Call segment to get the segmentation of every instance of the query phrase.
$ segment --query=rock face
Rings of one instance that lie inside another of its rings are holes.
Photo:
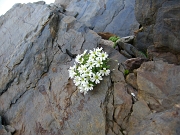
[[[69,4],[71,1],[72,0],[55,0],[55,4],[59,4],[66,8]]]
[[[180,13],[180,1],[174,0],[176,1],[168,1],[164,3],[163,4],[161,8],[159,8],[156,19],[156,23],[154,27],[154,44],[156,48],[164,47],[169,49],[172,52],[176,53],[180,53],[180,45],[179,47],[180,41],[180,36],[179,32],[180,26],[180,19],[179,21]]]
[[[179,90],[180,66],[160,61],[144,61],[139,64],[129,75],[124,76],[125,67],[123,62],[128,61],[133,65],[133,60],[137,60],[138,58],[127,60],[127,58],[110,46],[106,45],[95,31],[106,31],[127,35],[134,29],[130,27],[123,33],[120,32],[122,27],[121,22],[117,19],[123,14],[130,13],[130,17],[134,9],[132,1],[124,0],[125,1],[106,0],[103,5],[101,1],[80,1],[74,0],[60,2],[68,2],[60,7],[57,0],[55,4],[47,5],[43,2],[23,4],[17,4],[9,11],[4,15],[0,17],[0,37],[2,37],[0,45],[0,128],[0,134],[7,135],[37,135],[41,134],[46,135],[111,135],[150,135],[155,134],[170,135],[180,135],[180,107]],[[109,63],[111,72],[110,76],[105,77],[104,80],[86,95],[82,95],[74,85],[68,74],[68,68],[74,64],[74,60],[66,54],[66,48],[73,54],[81,54],[85,49],[90,50],[98,46],[101,47],[109,54],[110,59]],[[80,11],[78,16],[70,10],[74,2],[74,8]],[[124,43],[121,47],[127,47],[132,48],[132,45]],[[134,18],[133,16],[127,24],[125,28],[129,26]],[[113,24],[118,25],[116,30],[112,27],[110,28]],[[90,8],[93,12],[88,15]],[[67,6],[67,11],[63,8]],[[137,50],[134,46],[133,50]]]
[[[180,90],[179,83],[180,75],[179,70],[180,72],[180,66],[177,66],[160,61],[155,62],[151,61],[153,62],[147,62],[142,64],[142,65],[137,71],[138,98],[140,100],[134,104],[133,107],[133,111],[131,117],[130,115],[129,123],[129,127],[128,129],[130,130],[129,134],[132,135],[140,134],[141,135],[150,135],[155,134],[170,135],[170,134],[174,135],[178,135],[180,132],[180,125],[179,127],[180,119],[180,96],[179,98]]]
[[[180,19],[179,21],[180,15],[180,1],[178,0],[142,0],[136,0],[135,9],[135,13],[137,21],[144,27],[143,31],[138,33],[137,36],[136,43],[136,47],[142,51],[146,52],[148,47],[152,45],[156,48],[157,52],[160,56],[160,58],[158,58],[155,54],[154,58],[160,60],[162,57],[161,53],[165,53],[163,55],[168,52],[178,55],[174,57],[179,57],[180,51],[180,45],[179,47],[180,41],[180,36],[179,31],[180,27]],[[168,55],[163,58],[168,57],[170,57]],[[179,59],[177,63],[175,64],[179,64]],[[170,61],[168,60],[164,60],[168,62]]]
[[[66,134],[97,134],[102,135],[113,132],[115,134],[121,134],[121,127],[120,123],[126,118],[130,111],[132,103],[131,97],[125,90],[125,86],[126,86],[123,75],[118,69],[118,62],[112,61],[110,62],[111,68],[117,69],[112,72],[112,74],[122,76],[115,76],[113,81],[112,81],[110,76],[105,78],[92,92],[85,96],[79,93],[69,76],[67,69],[75,62],[66,53],[66,49],[67,49],[76,54],[80,53],[85,49],[92,49],[98,45],[100,38],[95,32],[89,29],[79,22],[72,16],[67,16],[60,12],[61,7],[53,6],[54,5],[49,6],[43,3],[17,4],[1,18],[0,36],[4,37],[1,44],[0,57],[1,66],[0,73],[0,115],[3,116],[6,125],[12,126],[15,130],[14,134],[18,135],[27,134],[61,135]],[[108,48],[104,47],[112,59],[117,59],[120,63],[126,60],[126,58],[111,47]],[[117,78],[122,78],[120,82]],[[122,89],[117,89],[122,85]],[[123,110],[122,111],[122,107],[127,109]],[[115,85],[111,84],[115,81]]]
[[[176,66],[172,64],[170,64],[164,63],[160,61],[158,62],[151,62],[143,63],[141,67],[137,71],[137,82],[139,90],[139,96],[148,102],[149,106],[150,107],[154,110],[159,112],[170,108],[174,105],[179,103],[180,102],[180,98],[178,95],[180,94],[180,90],[179,83],[180,75],[179,70],[180,72],[180,66]],[[144,94],[145,92],[145,96]]]
[[[61,0],[56,0],[55,3],[58,3],[67,5],[66,8],[67,11],[75,12],[79,12],[78,13],[77,19],[85,24],[90,28],[97,32],[110,32],[115,34],[121,37],[124,36],[132,35],[134,30],[138,29],[139,25],[136,20],[135,17],[134,12],[134,8],[135,0],[74,0],[70,1],[68,5],[66,3],[68,2]]]

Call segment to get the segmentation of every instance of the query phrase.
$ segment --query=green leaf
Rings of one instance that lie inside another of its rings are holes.
[[[129,74],[129,70],[127,69],[124,70],[124,75],[128,75]]]

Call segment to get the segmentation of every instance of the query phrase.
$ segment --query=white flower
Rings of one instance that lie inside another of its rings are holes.
[[[79,63],[80,64],[82,64],[84,62],[84,58],[80,58]]]
[[[75,77],[74,76],[78,73],[75,72],[76,67],[74,66],[72,67],[70,67],[68,71],[69,71],[69,76],[71,79]]]
[[[90,68],[89,68],[81,75],[87,78],[88,80],[90,76],[91,77],[93,73],[92,72]]]
[[[102,60],[106,60],[108,58],[108,54],[105,52],[101,52],[103,53],[99,53],[98,55]]]
[[[88,67],[87,69],[87,65],[81,65],[78,69],[79,73],[81,74],[87,71]]]
[[[79,88],[80,92],[80,93],[84,93],[85,92],[85,88],[82,86],[77,87]]]
[[[90,51],[90,55],[97,55],[98,51],[97,52],[95,48],[93,51]]]
[[[98,52],[101,52],[103,48],[101,47],[100,49],[99,47],[95,49],[97,53]]]
[[[76,62],[79,63],[82,56],[83,55],[80,55],[78,54],[75,59]]]
[[[94,67],[95,63],[93,60],[89,59],[86,64],[86,66],[90,69],[92,69]]]
[[[87,49],[86,51],[85,49],[82,55],[85,55],[87,53]]]
[[[108,68],[105,73],[106,76],[110,74],[110,70]]]
[[[93,84],[88,83],[84,86],[86,91],[93,90]]]
[[[95,62],[95,66],[98,67],[100,67],[103,63],[101,59],[98,58],[100,57],[97,57]]]
[[[107,75],[105,76],[109,75],[110,71],[109,69],[103,68],[103,70],[100,70],[100,73],[102,76]]]
[[[81,78],[78,76],[77,75],[74,79],[74,82],[76,86],[79,86],[81,83]]]
[[[95,74],[93,74],[93,75],[91,79],[93,80],[91,81],[96,83],[96,84],[100,83],[100,80],[102,80],[101,74],[99,72]]]
[[[93,61],[94,59],[95,61],[96,56],[93,52],[91,55],[90,53],[89,60]]]
[[[92,51],[91,49],[88,54],[87,51],[88,50],[84,50],[83,54],[79,55],[77,55],[75,61],[74,66],[70,67],[68,71],[69,71],[69,75],[73,80],[73,81],[78,88],[80,92],[86,94],[89,90],[93,90],[94,85],[99,83],[101,82],[99,81],[104,79],[102,77],[105,75],[109,75],[110,71],[107,67],[108,54],[102,50],[102,46],[101,48],[97,48]]]

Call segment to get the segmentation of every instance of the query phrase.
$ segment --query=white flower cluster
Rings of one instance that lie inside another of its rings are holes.
[[[83,54],[79,55],[77,55],[75,61],[74,66],[70,67],[68,71],[69,71],[69,75],[71,79],[73,79],[74,82],[80,91],[82,93],[86,94],[89,90],[93,90],[93,88],[96,84],[100,83],[100,80],[103,80],[102,76],[106,76],[110,74],[109,66],[107,64],[108,60],[108,54],[101,49],[103,48],[97,48],[92,51],[91,49],[88,54],[86,49]]]

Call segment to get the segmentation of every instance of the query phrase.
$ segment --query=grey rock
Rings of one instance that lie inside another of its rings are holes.
[[[133,73],[129,73],[126,77],[126,79],[127,83],[134,87],[136,89],[138,89],[137,84],[137,76]]]
[[[65,14],[67,16],[72,16],[76,18],[78,16],[78,12],[73,12],[75,11],[71,12],[73,11],[66,11]]]
[[[107,122],[106,121],[105,113],[108,112],[107,117],[113,121],[113,116],[114,108],[113,99],[118,100],[117,97],[113,98],[114,88],[112,87],[111,78],[118,79],[113,81],[118,82],[125,83],[123,75],[118,69],[118,62],[121,63],[127,59],[117,51],[110,47],[106,46],[103,47],[111,59],[117,60],[116,65],[112,62],[109,63],[111,68],[115,67],[114,77],[105,77],[104,80],[85,96],[79,93],[69,76],[67,69],[75,62],[66,53],[66,49],[67,49],[74,54],[80,54],[86,49],[90,50],[98,46],[100,39],[97,33],[87,28],[73,16],[67,16],[61,13],[56,13],[56,9],[52,8],[47,5],[46,4],[23,4],[16,5],[13,9],[3,16],[3,22],[1,28],[0,35],[4,37],[2,45],[1,43],[0,58],[1,66],[0,73],[1,82],[0,87],[1,92],[0,99],[0,112],[5,117],[7,122],[12,124],[13,128],[6,126],[9,132],[13,132],[15,128],[17,135],[24,134],[95,134],[104,135],[109,128],[120,131],[119,126],[112,126],[111,121]],[[130,95],[126,94],[126,96],[130,99],[129,103],[131,103]],[[128,110],[124,112],[128,112],[130,107],[127,105]],[[123,76],[115,76],[116,73]],[[120,113],[116,110],[118,114],[123,113],[122,110]],[[22,14],[17,14],[17,12],[24,13]],[[117,108],[121,109],[121,105]],[[3,128],[3,132],[7,132]],[[117,121],[120,118],[116,117]],[[111,127],[106,126],[111,124]],[[15,21],[18,23],[11,23]]]
[[[39,2],[34,2],[35,4],[39,4],[44,5],[46,3],[43,1],[37,1]]]
[[[66,11],[65,10],[59,3],[58,5],[53,3],[52,3],[48,5],[49,9],[54,10],[54,11],[62,13]]]
[[[179,131],[180,125],[179,127],[180,117],[179,113],[180,113],[179,109],[175,108],[159,113],[155,113],[151,114],[145,119],[140,123],[135,124],[137,125],[132,125],[134,126],[130,132],[129,131],[128,135],[137,135],[135,134],[144,135],[152,135],[157,134],[170,135],[168,134],[174,135],[178,135],[180,133]],[[134,119],[129,119],[132,120]],[[172,116],[174,117],[171,117]]]
[[[2,119],[0,115],[0,130],[4,129],[3,128],[2,123]]]
[[[103,47],[104,51],[106,51],[109,55],[110,58],[116,61],[116,63],[122,64],[120,63],[122,63],[126,60],[128,59],[125,57],[116,50],[114,48],[104,45],[99,45],[99,47]],[[116,64],[112,64],[111,68],[110,66],[111,70],[116,69]]]
[[[129,117],[129,115],[131,111],[132,104],[132,100],[131,95],[128,94],[126,88],[126,83],[120,82],[118,82],[114,84],[114,104],[115,108],[114,113],[114,118],[116,122],[117,122],[119,126],[120,125],[122,129],[126,129],[125,128],[127,124],[127,120]],[[122,109],[122,108],[126,108],[127,109]]]
[[[124,63],[126,67],[126,69],[127,69],[131,71],[133,71],[135,69],[139,68],[143,62],[147,62],[149,60],[141,58],[137,57],[139,58],[135,58],[127,59]]]
[[[179,113],[180,109],[180,100],[178,94],[179,96],[179,84],[178,86],[179,73],[177,73],[179,69],[179,66],[178,66],[160,61],[150,61],[152,62],[147,62],[143,63],[139,69],[137,69],[137,75],[138,93],[138,97],[139,101],[135,102],[135,104],[133,104],[133,107],[131,115],[129,118],[129,122],[127,125],[127,129],[128,135],[135,135],[137,134],[142,135],[146,134],[148,135],[157,134],[170,135],[168,134],[178,135],[179,133],[179,129],[180,117]],[[157,127],[158,124],[158,129]]]
[[[16,132],[15,131],[15,129],[9,125],[5,126],[6,131],[12,133]]]
[[[99,43],[101,45],[105,45],[109,46],[114,47],[114,42],[113,42],[109,40],[107,40],[101,39]]]
[[[87,132],[94,134],[105,134],[105,129],[104,114],[102,112],[101,108],[95,109],[94,102],[99,103],[99,107],[102,100],[103,102],[107,91],[103,87],[101,91],[94,90],[89,96],[85,97],[78,92],[72,83],[69,79],[67,68],[74,63],[73,62],[64,51],[68,49],[74,53],[81,53],[81,47],[91,49],[97,46],[97,41],[99,36],[91,31],[88,31],[83,34],[76,31],[80,24],[79,23],[75,24],[76,21],[74,17],[58,14],[58,18],[63,19],[58,23],[59,19],[53,19],[56,18],[56,14],[51,14],[52,10],[47,5],[31,4],[27,4],[25,5],[20,5],[13,8],[14,12],[10,12],[5,15],[6,20],[1,27],[1,34],[8,40],[3,40],[1,51],[1,64],[2,70],[0,70],[1,74],[1,81],[0,111],[6,117],[7,121],[11,121],[15,129],[17,129],[16,134],[38,134],[43,132],[45,134],[74,134],[71,132],[75,132],[79,134],[84,134]],[[92,127],[87,126],[87,128],[80,128],[87,123],[80,124],[76,121],[88,122],[89,125],[95,125],[93,121],[97,121],[99,125],[97,130]],[[110,79],[104,79],[105,83],[104,87],[108,90],[107,83]],[[97,114],[97,118],[89,114],[93,113],[93,109]],[[95,98],[98,94],[102,95],[102,98]],[[91,102],[91,94],[95,95]],[[56,32],[56,27],[60,28],[60,30]],[[17,21],[17,23],[12,24],[13,21]],[[59,24],[59,26],[54,27],[55,24]],[[91,42],[94,41],[94,45],[88,46],[93,43]],[[78,101],[76,95],[80,96]],[[87,107],[90,107],[88,113],[87,111]],[[70,129],[68,123],[72,124]],[[97,102],[93,99],[97,99],[100,101]],[[22,13],[24,14],[15,14],[18,12]],[[27,16],[32,16],[29,18],[24,18]],[[22,17],[22,21],[17,19]],[[10,20],[8,16],[12,16]],[[12,29],[12,25],[16,29]],[[14,34],[19,30],[18,34]],[[7,31],[7,35],[3,33]],[[73,88],[69,88],[69,84]],[[24,129],[21,128],[23,124]]]
[[[125,57],[129,59],[129,58],[133,58],[132,57],[128,52],[124,50],[120,50],[120,53],[125,56]]]
[[[133,44],[133,43],[135,36],[133,35],[130,36],[122,37],[120,39],[121,42],[126,43]]]
[[[56,0],[55,3],[59,3],[65,5],[67,11],[75,12],[79,12],[78,13],[77,19],[80,21],[84,23],[90,28],[97,32],[110,32],[115,34],[121,37],[124,36],[132,35],[134,30],[138,29],[139,24],[137,22],[135,18],[134,11],[134,7],[135,1],[133,0],[121,0],[123,1],[115,0],[106,0],[108,1],[100,0],[95,1],[87,0],[89,1],[83,0],[75,0],[64,2],[66,1],[60,0]]]
[[[168,48],[166,49],[174,53],[180,53],[180,46],[179,48],[180,40],[180,36],[179,32],[180,26],[180,19],[179,21],[180,13],[180,1],[174,0],[176,1],[168,1],[164,3],[163,3],[162,7],[158,9],[156,21],[153,32],[154,40],[154,44],[156,48]]]
[[[117,42],[117,43],[119,50],[125,50],[129,55],[134,56],[135,56],[135,55],[132,50],[132,48],[135,48],[131,45],[126,43],[121,42],[120,38]]]
[[[177,58],[180,56],[179,54],[174,54],[165,50],[161,49],[159,49],[155,48],[152,44],[152,46],[149,46],[147,50],[148,57],[150,60],[157,61],[161,60],[165,62],[168,62],[170,64],[180,64],[180,59]]]
[[[157,112],[166,110],[172,108],[174,104],[178,104],[180,101],[180,97],[178,96],[180,91],[179,82],[180,76],[179,72],[180,66],[174,66],[176,65],[166,63],[162,61],[150,61],[152,62],[147,62],[143,63],[139,69],[137,71],[137,82],[138,88],[139,90],[138,95],[148,103],[151,108],[151,110],[153,110],[157,111]]]
[[[0,129],[0,134],[3,135],[11,135],[11,133],[9,133],[3,128],[4,129]]]
[[[56,5],[59,4],[63,6],[65,8],[69,5],[72,0],[55,0],[55,2],[54,2]]]
[[[154,24],[156,20],[156,17],[158,9],[160,8],[165,1],[168,1],[166,0],[136,0],[135,3],[135,15],[137,20],[142,26],[146,26]]]
[[[134,45],[138,50],[143,52],[146,53],[147,53],[147,51],[148,47],[154,44],[153,41],[153,25],[149,25],[151,26],[144,27],[142,32],[138,32],[134,40]]]
[[[175,55],[180,53],[180,47],[179,49],[180,39],[179,34],[178,32],[180,24],[179,18],[180,16],[179,12],[180,8],[180,1],[176,0],[172,1],[166,0],[146,0],[140,1],[142,0],[136,0],[135,7],[135,13],[137,21],[143,26],[143,31],[138,33],[136,38],[135,41],[135,46],[140,50],[144,52],[146,52],[148,47],[152,45],[154,45],[157,50],[159,50],[158,52],[159,58],[155,57],[160,60],[164,54],[160,54],[162,50],[168,52],[175,54]],[[166,60],[165,56],[163,59]],[[167,56],[167,61],[169,61]]]
[[[121,53],[123,53],[128,57],[129,58],[133,57],[137,57],[146,59],[146,58],[145,54],[144,54],[137,49],[137,48],[130,44],[124,43],[120,40],[120,39],[115,42],[117,43],[120,53],[122,49],[123,50],[126,51]],[[129,53],[127,54],[124,53]]]
[[[134,117],[139,120],[141,120],[147,117],[151,112],[151,111],[146,102],[144,101],[140,101],[142,100],[138,101],[133,105],[133,108],[132,117]]]
[[[5,38],[1,39],[0,58],[0,113],[6,122],[0,130],[0,134],[9,135],[16,130],[15,135],[30,134],[58,135],[65,134],[69,135],[74,134],[78,134],[82,135],[87,134],[96,134],[100,135],[109,134],[128,134],[128,135],[161,133],[165,134],[179,134],[179,111],[180,105],[179,96],[179,66],[157,61],[144,63],[140,67],[135,74],[137,74],[137,79],[138,91],[126,83],[123,73],[124,71],[124,62],[128,59],[111,47],[106,45],[100,44],[101,38],[97,33],[87,27],[90,21],[84,24],[83,19],[90,9],[94,12],[98,5],[102,5],[101,9],[107,8],[105,16],[114,6],[116,1],[107,1],[107,6],[90,1],[85,1],[85,5],[88,2],[96,5],[87,7],[86,14],[81,14],[82,18],[64,15],[64,12],[59,12],[58,3],[50,6],[42,3],[17,4],[4,15],[0,17],[0,36]],[[108,53],[110,59],[109,63],[111,72],[110,76],[105,77],[95,88],[86,95],[82,95],[75,86],[73,82],[69,77],[68,72],[69,67],[74,64],[74,60],[67,55],[66,48],[73,54],[81,54],[85,49],[90,50],[98,46]],[[119,16],[118,12],[122,9],[121,5],[119,10],[113,9],[112,14]],[[130,93],[134,93],[137,100],[135,101]],[[123,1],[126,7],[131,1]],[[121,0],[117,5],[122,4]],[[113,16],[106,16],[112,19]],[[143,110],[140,114],[138,110]],[[97,15],[100,16],[98,9]],[[126,12],[124,7],[122,11]],[[71,2],[77,2],[76,0]],[[95,26],[101,25],[97,24]]]

